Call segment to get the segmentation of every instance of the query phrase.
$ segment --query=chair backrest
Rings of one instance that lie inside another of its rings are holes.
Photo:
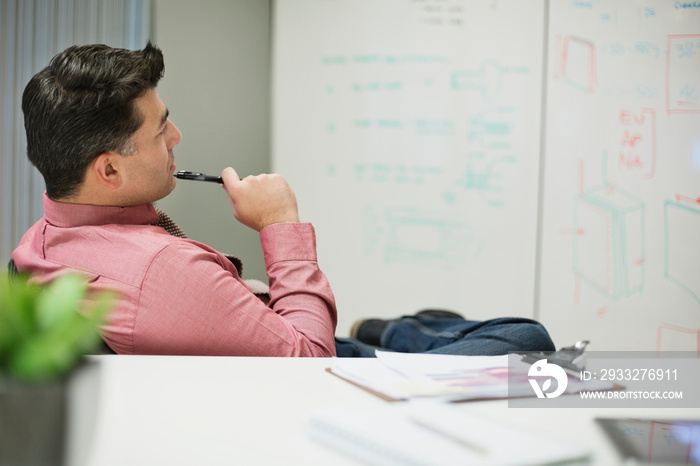
[[[8,271],[11,276],[15,276],[19,275],[19,272],[13,259],[10,259],[9,263],[8,264]]]

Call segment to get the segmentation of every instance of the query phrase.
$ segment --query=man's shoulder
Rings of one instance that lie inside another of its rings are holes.
[[[146,273],[150,263],[171,245],[183,240],[170,235],[161,228],[148,225],[129,225],[110,224],[106,225],[88,225],[72,228],[61,228],[48,226],[43,234],[43,246],[34,250],[44,257],[36,258],[41,261],[78,269],[138,286]]]
[[[20,269],[32,270],[38,272],[45,268],[66,267],[80,270],[132,284],[137,286],[145,276],[154,261],[173,263],[203,259],[221,262],[215,250],[198,242],[173,236],[158,226],[126,224],[88,225],[71,228],[55,227],[45,222],[40,222],[28,231],[20,244],[13,254]]]
[[[170,235],[160,227],[149,225],[115,225],[86,226],[82,228],[80,235],[70,239],[73,247],[85,252],[93,251],[104,259],[112,261],[128,261],[141,264],[148,263],[165,250],[171,248],[184,249],[193,248],[189,241]]]
[[[44,234],[46,242],[58,241],[62,243],[69,243],[78,248],[84,248],[108,246],[112,249],[135,248],[140,249],[153,249],[157,250],[179,240],[179,238],[174,237],[158,226],[134,224],[103,224],[101,225],[85,225],[69,228],[54,227],[49,224]]]
[[[149,225],[105,225],[87,228],[86,226],[79,239],[73,238],[73,248],[77,248],[84,252],[93,253],[103,261],[112,262],[128,262],[139,267],[146,267],[155,260],[176,261],[182,261],[189,257],[202,258],[202,255],[210,256],[219,255],[214,249],[206,245],[190,239],[173,236],[160,227]]]

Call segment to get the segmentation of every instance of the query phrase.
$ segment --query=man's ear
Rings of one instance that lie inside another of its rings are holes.
[[[121,156],[112,152],[107,152],[99,155],[93,162],[91,170],[97,181],[107,187],[113,189],[118,189],[122,183],[122,178],[119,164]]]

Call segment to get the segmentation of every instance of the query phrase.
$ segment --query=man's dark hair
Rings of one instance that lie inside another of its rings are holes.
[[[127,156],[136,151],[130,138],[143,122],[143,117],[134,104],[134,100],[156,86],[165,71],[162,51],[149,42],[143,50],[136,51],[114,48],[101,44],[70,47],[53,57],[49,65],[31,78],[24,91],[22,101],[27,141],[27,154],[30,161],[43,175],[48,196],[52,199],[61,199],[74,194],[82,183],[89,164],[102,153],[111,151]]]

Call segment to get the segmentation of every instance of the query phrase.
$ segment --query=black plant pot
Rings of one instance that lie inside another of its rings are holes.
[[[77,390],[85,391],[86,388],[93,393],[92,400],[96,401],[99,378],[98,363],[84,364],[64,377],[44,383],[27,383],[9,379],[0,373],[0,466],[35,465],[59,466],[68,464],[67,459],[72,456],[70,463],[75,464],[75,457],[85,458],[86,452],[77,451],[69,442],[76,442],[81,450],[89,447],[90,440],[84,437],[90,434],[94,425],[95,403],[88,407],[81,407],[81,411],[90,410],[93,414],[89,427],[72,425],[72,414],[75,410],[71,403],[74,398],[71,393]],[[76,434],[83,437],[75,439]],[[80,422],[85,425],[84,419]]]

